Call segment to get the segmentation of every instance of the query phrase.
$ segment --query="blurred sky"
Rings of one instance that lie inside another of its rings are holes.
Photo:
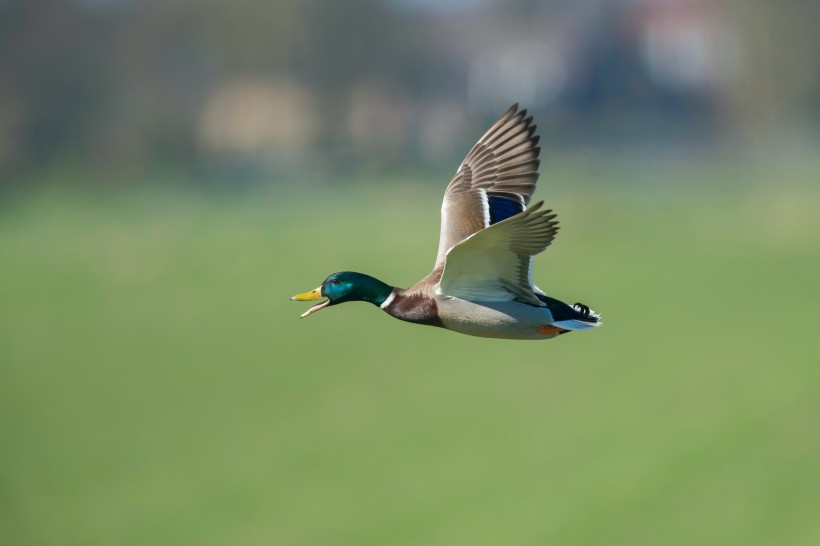
[[[262,174],[302,172],[312,167],[331,171],[450,165],[460,157],[481,129],[516,100],[536,114],[543,137],[552,148],[571,150],[591,148],[604,151],[708,149],[717,145],[757,142],[785,132],[813,142],[820,117],[820,38],[813,27],[820,18],[818,3],[807,0],[775,3],[758,0],[438,0],[274,0],[201,1],[159,0],[4,0],[0,2],[0,175],[4,184],[20,184],[43,171],[68,166],[90,172],[201,167],[230,176],[242,169]]]

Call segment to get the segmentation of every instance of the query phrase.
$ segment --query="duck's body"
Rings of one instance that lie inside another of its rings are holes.
[[[478,303],[447,296],[434,296],[426,301],[424,307],[430,309],[426,316],[420,317],[411,312],[408,317],[406,313],[407,308],[402,306],[402,295],[399,299],[383,309],[392,316],[412,322],[439,326],[457,332],[473,336],[512,339],[546,339],[554,337],[564,331],[552,325],[553,317],[546,307],[538,307],[520,304],[516,302],[486,302]]]
[[[442,226],[436,265],[429,275],[408,289],[399,289],[362,273],[343,272],[330,275],[318,289],[292,297],[297,300],[329,299],[307,310],[303,317],[330,305],[351,301],[368,301],[399,320],[440,327],[474,336],[513,339],[549,339],[568,331],[589,329],[600,325],[599,316],[580,303],[571,306],[548,296],[532,283],[532,257],[550,245],[559,229],[551,210],[541,211],[542,201],[525,210],[538,178],[538,141],[532,119],[514,105],[490,129],[471,150],[447,188],[442,206]]]
[[[395,318],[414,323],[441,327],[472,336],[512,339],[549,339],[573,329],[593,328],[597,323],[586,325],[589,318],[579,311],[557,300],[552,300],[544,295],[537,293],[547,305],[536,306],[515,301],[485,302],[474,302],[450,296],[436,294],[434,288],[439,281],[428,277],[408,289],[393,288],[384,302],[378,304],[381,309]],[[440,277],[441,271],[434,271],[431,275]]]

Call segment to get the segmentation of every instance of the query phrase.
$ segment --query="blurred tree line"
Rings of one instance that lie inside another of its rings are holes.
[[[818,2],[791,0],[773,4],[764,0],[701,2],[696,0],[616,2],[607,0],[483,1],[472,7],[463,2],[396,0],[249,0],[188,2],[181,0],[0,0],[0,177],[9,184],[23,174],[68,164],[97,170],[211,164],[238,159],[300,166],[325,159],[335,164],[358,161],[357,154],[380,157],[386,161],[444,160],[463,152],[462,130],[476,130],[517,99],[538,112],[546,138],[619,140],[627,129],[652,137],[695,124],[710,134],[757,135],[786,120],[820,120],[820,35],[812,27],[820,18]],[[466,119],[468,110],[481,112],[483,119]]]

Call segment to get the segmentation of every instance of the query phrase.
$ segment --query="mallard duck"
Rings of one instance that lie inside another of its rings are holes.
[[[297,301],[325,300],[302,313],[302,318],[333,305],[353,301],[364,301],[376,305],[390,315],[404,321],[444,328],[473,336],[514,339],[549,339],[570,331],[591,329],[601,324],[599,315],[583,304],[570,305],[548,296],[533,283],[533,256],[545,250],[554,239],[559,228],[555,212],[542,210],[543,200],[527,208],[537,182],[540,150],[532,116],[514,104],[491,126],[470,151],[447,186],[442,204],[440,239],[435,266],[430,274],[407,289],[397,288],[368,275],[349,271],[333,273],[316,289],[291,297]]]

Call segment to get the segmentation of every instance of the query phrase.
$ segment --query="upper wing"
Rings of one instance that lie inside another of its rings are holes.
[[[532,280],[532,257],[546,249],[553,240],[558,230],[556,215],[550,210],[537,212],[544,202],[539,202],[529,209],[480,231],[453,247],[447,254],[443,273],[437,291],[441,295],[447,295],[471,301],[508,301],[516,299],[538,306],[546,305],[535,296]]]
[[[436,265],[442,265],[450,249],[474,233],[523,211],[532,196],[538,176],[539,137],[535,135],[536,125],[532,124],[532,116],[527,117],[526,110],[518,111],[518,105],[514,104],[479,140],[469,152],[447,187],[442,206],[440,239]]]

